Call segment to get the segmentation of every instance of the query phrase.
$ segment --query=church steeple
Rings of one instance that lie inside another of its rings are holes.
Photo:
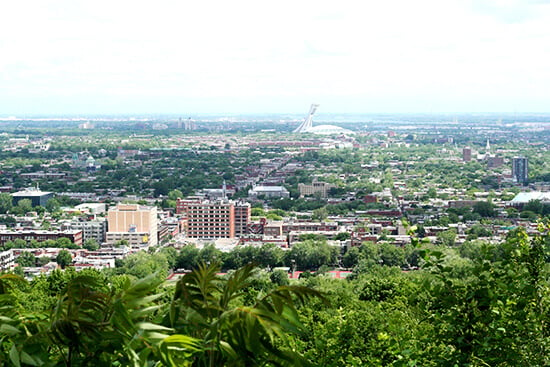
[[[487,139],[486,148],[486,154],[490,153],[490,144],[489,139]]]

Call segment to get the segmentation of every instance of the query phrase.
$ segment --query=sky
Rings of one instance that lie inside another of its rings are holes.
[[[392,113],[495,112],[499,113],[550,112],[550,0],[330,0],[225,1],[159,0],[154,1],[126,0],[20,0],[0,2],[0,116],[38,114],[91,114],[300,113],[307,114],[311,102],[320,104],[319,111],[327,113]]]

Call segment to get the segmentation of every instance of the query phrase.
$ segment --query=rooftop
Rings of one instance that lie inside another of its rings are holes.
[[[522,192],[517,194],[511,201],[511,203],[527,203],[532,200],[539,200],[545,202],[550,202],[550,192],[546,192],[535,191],[531,192]]]
[[[42,191],[38,189],[25,189],[27,190],[20,191],[12,194],[12,196],[17,197],[25,197],[42,196],[52,194],[52,192],[48,192]]]
[[[275,192],[282,191],[287,191],[285,187],[281,186],[257,186],[252,189],[255,191],[271,191]]]

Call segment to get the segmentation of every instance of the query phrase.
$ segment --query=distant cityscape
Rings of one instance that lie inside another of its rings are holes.
[[[343,268],[342,260],[348,250],[367,241],[404,246],[412,241],[402,219],[421,228],[421,236],[434,244],[443,241],[442,233],[450,234],[454,245],[473,239],[482,227],[485,240],[500,241],[512,227],[523,226],[534,232],[537,217],[548,216],[550,211],[550,115],[501,116],[476,114],[463,116],[380,115],[361,121],[358,116],[315,116],[318,105],[313,105],[306,118],[265,116],[249,117],[185,117],[1,118],[1,191],[4,195],[0,230],[1,268],[7,270],[16,268],[18,256],[24,251],[52,260],[41,265],[25,267],[25,275],[31,277],[57,268],[54,259],[61,248],[52,247],[63,237],[75,245],[70,251],[75,268],[114,268],[116,260],[138,251],[164,247],[202,246],[211,243],[225,253],[241,246],[272,244],[288,250],[305,235],[320,235],[341,254],[332,266]],[[49,248],[41,247],[47,240]]]

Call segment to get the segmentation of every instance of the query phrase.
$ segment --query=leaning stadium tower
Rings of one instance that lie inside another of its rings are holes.
[[[313,116],[316,110],[319,106],[318,104],[312,104],[308,115],[304,121],[292,132],[296,133],[300,133],[307,132],[308,129],[312,128],[312,126]]]

